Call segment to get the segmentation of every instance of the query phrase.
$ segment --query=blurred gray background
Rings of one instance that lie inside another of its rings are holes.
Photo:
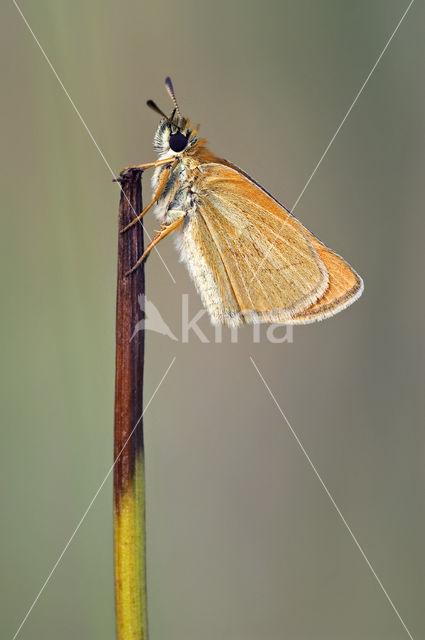
[[[226,329],[222,344],[203,343],[193,334],[187,344],[150,332],[147,337],[145,398],[147,402],[173,357],[175,363],[146,414],[149,617],[151,640],[401,640],[408,636],[336,512],[251,363],[253,357],[415,639],[424,637],[424,391],[423,278],[424,268],[424,4],[416,1],[297,207],[296,214],[306,226],[356,267],[365,280],[365,295],[352,308],[323,323],[294,329],[293,343],[271,344],[263,326],[259,344],[247,327],[234,345]],[[11,638],[112,463],[115,297],[118,188],[12,2],[2,6],[0,63],[2,72],[1,165],[3,204],[0,257],[2,262],[1,367],[1,638]],[[290,208],[294,203],[408,4],[399,0],[214,1],[144,2],[21,0],[21,8],[115,173],[127,164],[155,160],[151,144],[158,117],[143,105],[151,97],[168,112],[170,105],[162,83],[171,74],[183,112],[199,123],[213,150],[241,166]],[[19,635],[23,639],[114,639],[112,563],[112,486],[109,478]],[[159,249],[175,279],[175,285],[156,254],[147,263],[147,293],[174,333],[181,338],[181,295],[187,292],[192,316],[202,307],[170,238]],[[213,332],[205,316],[199,325],[211,339]],[[150,197],[149,174],[144,175],[145,202]],[[150,235],[158,225],[151,214],[146,223]]]

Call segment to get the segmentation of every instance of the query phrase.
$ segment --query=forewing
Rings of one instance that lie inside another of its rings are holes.
[[[328,285],[327,270],[303,227],[289,212],[244,175],[234,168],[217,163],[209,163],[200,166],[198,175],[193,188],[195,196],[195,216],[200,216],[205,226],[203,236],[206,247],[206,230],[212,238],[208,245],[220,259],[222,266],[213,276],[218,285],[225,274],[230,285],[242,322],[286,322],[313,304],[322,296]],[[192,273],[196,283],[197,276]],[[198,282],[198,289],[202,289]]]
[[[363,290],[363,281],[355,271],[345,260],[325,246],[311,234],[307,232],[312,243],[322,260],[329,274],[329,285],[322,297],[311,306],[291,319],[291,323],[296,324],[304,324],[327,318],[346,308],[359,298]]]

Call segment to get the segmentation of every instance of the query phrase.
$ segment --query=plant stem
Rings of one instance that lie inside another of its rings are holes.
[[[143,422],[144,325],[138,325],[144,311],[145,280],[143,264],[128,277],[125,273],[133,266],[144,249],[142,224],[138,224],[123,234],[119,234],[118,249],[117,302],[116,317],[116,369],[115,392],[114,466],[114,556],[116,624],[118,640],[148,640],[146,578],[145,476]],[[129,170],[119,179],[122,189],[119,208],[119,229],[125,228],[142,209],[141,170]]]

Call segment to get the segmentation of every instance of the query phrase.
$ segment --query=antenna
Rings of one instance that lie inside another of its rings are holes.
[[[169,94],[172,100],[178,115],[182,118],[176,98],[172,82],[170,77],[165,78],[165,84],[167,91]]]
[[[146,104],[149,107],[166,119],[168,120],[168,116],[159,108],[153,100],[148,100]]]

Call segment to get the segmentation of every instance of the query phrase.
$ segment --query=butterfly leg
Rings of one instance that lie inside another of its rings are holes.
[[[166,164],[170,164],[173,162],[173,158],[165,158],[152,162],[143,164],[127,166],[120,172],[120,176],[121,176],[127,171],[131,169],[145,169],[153,167],[160,166]]]
[[[145,250],[141,257],[137,261],[134,265],[126,274],[127,276],[131,273],[146,259],[150,252],[158,242],[164,238],[170,233],[177,228],[183,223],[185,212],[182,211],[178,214],[181,214],[177,219],[170,224],[166,225],[162,225],[161,230],[157,234],[152,241]]]
[[[138,222],[142,219],[142,218],[152,206],[157,201],[161,194],[164,189],[168,179],[171,173],[179,161],[177,159],[170,168],[165,169],[159,185],[152,199],[149,203],[138,216],[133,219],[128,225],[121,229],[120,233],[123,233],[132,227]]]

